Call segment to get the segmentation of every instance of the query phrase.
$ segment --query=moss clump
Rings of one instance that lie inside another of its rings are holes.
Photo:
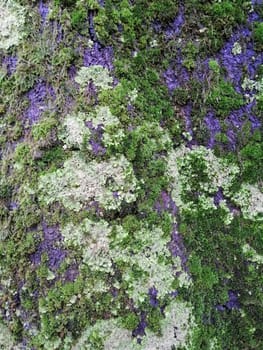
[[[87,10],[85,10],[85,8],[80,7],[82,8],[78,8],[74,9],[72,13],[71,14],[71,23],[73,27],[78,29],[82,27],[84,22],[87,17]]]
[[[53,130],[54,130],[58,123],[58,121],[54,118],[50,117],[52,118],[46,118],[42,120],[36,124],[33,125],[32,130],[32,135],[35,141],[36,140],[37,141],[46,139],[51,132]]]
[[[263,23],[261,22],[256,22],[253,29],[253,36],[256,43],[258,49],[262,49],[263,47]]]
[[[216,113],[219,117],[224,118],[228,116],[230,112],[239,108],[244,104],[244,100],[242,96],[235,91],[231,83],[221,80],[209,93],[207,102],[215,109]]]

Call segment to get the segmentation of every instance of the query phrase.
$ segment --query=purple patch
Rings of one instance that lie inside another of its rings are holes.
[[[104,129],[103,130],[103,125],[98,125],[97,128],[93,126],[92,122],[89,119],[85,124],[90,130],[92,134],[91,135],[89,142],[92,148],[92,153],[97,156],[100,156],[105,154],[106,153],[106,149],[102,144]]]
[[[226,133],[230,144],[231,149],[235,149],[236,142],[237,138],[237,131],[242,129],[242,128],[244,124],[247,120],[250,121],[251,125],[251,130],[252,132],[256,129],[261,127],[261,123],[253,113],[253,108],[256,104],[254,100],[253,102],[241,107],[241,108],[232,112],[231,113],[226,120],[226,124],[228,125],[228,129]]]
[[[185,20],[184,15],[184,10],[183,6],[180,6],[178,15],[175,18],[173,22],[168,25],[168,27],[165,32],[165,35],[167,39],[171,39],[175,37],[180,33]]]
[[[222,189],[223,188],[219,188],[219,189],[215,195],[214,198],[214,204],[217,206],[219,206],[220,202],[224,199],[224,197]]]
[[[173,256],[180,257],[181,261],[181,265],[182,269],[186,272],[188,272],[187,262],[188,260],[186,253],[186,250],[184,246],[182,237],[181,236],[177,230],[177,226],[175,223],[174,226],[172,234],[172,239],[170,243],[169,242],[169,247]]]
[[[27,94],[27,96],[30,102],[30,105],[26,112],[24,116],[24,118],[28,120],[30,124],[32,124],[36,122],[40,118],[41,114],[47,107],[46,98],[50,97],[55,100],[55,94],[53,88],[49,86],[44,82],[40,80]]]
[[[157,296],[158,292],[155,287],[151,287],[153,288],[150,288],[148,293],[149,295],[150,301],[150,305],[154,307],[157,307],[158,305],[158,301]]]
[[[99,43],[95,42],[93,47],[85,50],[84,55],[83,65],[87,67],[94,65],[100,65],[107,69],[112,70],[113,68],[113,62],[112,64],[113,58],[113,48],[111,47],[102,47]]]
[[[91,144],[92,149],[92,153],[97,156],[100,156],[105,154],[106,152],[106,148],[101,145],[101,144],[97,142],[92,139],[89,142],[90,146]]]
[[[226,304],[226,307],[231,310],[232,309],[239,309],[240,307],[240,302],[239,304],[237,293],[235,291],[229,290],[231,291],[228,291],[229,300],[228,301]]]
[[[157,211],[160,214],[165,211],[166,211],[170,212],[173,216],[175,216],[178,210],[176,205],[174,201],[172,200],[171,195],[164,191],[162,191],[159,200],[155,203],[154,207]]]
[[[144,336],[145,334],[145,329],[147,326],[146,318],[146,314],[147,313],[143,312],[142,311],[140,320],[139,324],[135,330],[133,330],[132,335],[134,337],[140,336]]]
[[[216,134],[220,132],[221,130],[220,123],[218,119],[215,116],[213,112],[208,112],[208,113],[204,120],[205,120],[206,125],[210,133],[210,137],[207,146],[208,148],[212,148],[214,147]]]
[[[47,4],[42,2],[44,1],[42,0],[40,0],[39,7],[39,13],[41,17],[41,27],[43,28],[44,24],[45,26],[47,16],[49,12],[49,9]]]
[[[174,64],[171,64],[169,68],[163,73],[163,77],[168,88],[169,92],[171,92],[175,89],[181,87],[179,86],[184,86],[189,79],[189,74],[187,70],[182,64],[182,56],[180,48],[177,52],[176,57]]]
[[[118,199],[119,197],[119,195],[117,191],[113,191],[112,194],[114,199]]]
[[[5,65],[7,70],[8,75],[10,75],[14,73],[15,72],[18,60],[19,59],[15,56],[5,56],[2,63],[3,63],[4,67]]]
[[[239,304],[237,293],[235,291],[229,290],[228,293],[228,301],[223,305],[218,304],[215,308],[219,311],[224,311],[228,309],[229,310],[236,309],[240,309],[240,302]]]
[[[19,208],[19,205],[15,202],[11,202],[9,206],[10,211],[11,210],[15,210]]]
[[[171,91],[172,91],[180,86],[180,84],[174,71],[170,66],[163,74],[163,76],[165,80],[167,86],[170,92]]]
[[[67,254],[65,250],[64,250],[57,246],[60,245],[62,240],[62,237],[57,226],[47,226],[45,222],[42,223],[43,237],[43,241],[39,245],[36,252],[31,255],[31,262],[35,265],[39,265],[41,262],[41,257],[44,252],[48,255],[48,265],[51,270],[54,271],[58,269],[60,265],[64,260]]]

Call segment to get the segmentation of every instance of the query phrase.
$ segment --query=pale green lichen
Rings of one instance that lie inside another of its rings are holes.
[[[112,114],[109,107],[107,106],[97,106],[94,112],[88,114],[86,120],[91,121],[92,121],[92,125],[95,127],[97,127],[101,124],[104,128],[108,126],[114,126],[118,127],[120,126],[120,122],[118,118]]]
[[[125,137],[125,134],[121,126],[119,119],[111,113],[109,106],[98,106],[93,113],[88,113],[87,120],[91,121],[93,126],[96,127],[101,126],[103,130],[103,142],[104,146],[108,147],[109,146],[113,146],[117,147]]]
[[[224,160],[218,158],[214,155],[213,151],[202,146],[196,147],[192,149],[182,146],[168,155],[168,172],[173,181],[173,187],[172,196],[177,205],[184,210],[194,211],[199,206],[205,210],[211,209],[215,211],[216,207],[213,201],[213,195],[217,192],[219,188],[222,188],[225,194],[229,195],[232,183],[239,171],[239,169],[236,165],[230,164]],[[190,200],[184,200],[184,196],[189,192],[193,191],[193,182],[199,195],[197,203]],[[228,216],[227,220],[230,221],[229,212],[225,206],[225,211]]]
[[[88,219],[84,219],[80,225],[75,225],[70,223],[61,229],[62,234],[67,245],[73,245],[82,249],[83,263],[89,265],[92,270],[97,271],[112,272],[112,266],[111,262],[109,258],[109,236],[111,229],[109,225],[106,221],[102,220],[95,222]]]
[[[128,94],[128,98],[131,103],[132,103],[137,99],[138,93],[137,89],[135,89],[131,90]]]
[[[95,222],[85,218],[80,225],[68,224],[61,229],[66,245],[72,245],[79,248],[82,253],[83,263],[89,266],[91,270],[112,273],[113,271],[112,263],[123,266],[122,271],[122,280],[126,285],[126,291],[129,296],[137,306],[148,298],[148,292],[150,288],[154,286],[158,291],[158,296],[161,298],[169,294],[173,288],[173,283],[176,278],[176,273],[180,272],[178,279],[180,286],[188,286],[191,282],[190,278],[186,272],[182,271],[181,265],[181,261],[179,257],[172,257],[168,247],[170,240],[170,236],[165,236],[162,230],[156,226],[151,229],[143,226],[131,234],[126,231],[122,226],[118,225],[110,226],[106,221],[102,220]],[[104,282],[103,284],[103,290],[107,290]],[[119,289],[119,283],[113,285]],[[131,240],[130,244],[124,242]],[[90,297],[91,291],[87,291]]]
[[[233,55],[237,55],[242,53],[242,48],[239,42],[235,42],[233,46],[232,51]]]
[[[248,260],[252,262],[254,262],[258,264],[263,264],[263,256],[257,253],[255,249],[250,246],[249,244],[244,244],[242,248],[243,252]]]
[[[107,161],[98,162],[96,161],[86,162],[80,156],[77,151],[72,157],[65,162],[63,167],[54,172],[40,176],[39,183],[40,198],[47,204],[57,201],[61,202],[66,208],[77,211],[81,210],[87,205],[95,201],[99,202],[100,206],[108,210],[114,209],[115,210],[120,208],[123,202],[130,203],[136,201],[136,192],[138,188],[138,183],[134,175],[133,169],[131,165],[123,155],[118,158],[113,157]],[[117,196],[112,195],[117,192]]]
[[[233,199],[236,204],[240,206],[244,218],[257,221],[263,221],[263,194],[261,190],[255,185],[245,184],[243,184],[240,191],[233,195]]]
[[[0,321],[0,349],[7,350],[18,350],[22,349],[22,345],[20,346],[15,344],[15,341],[11,333],[7,327],[3,324]]]
[[[158,337],[147,329],[146,330],[146,336],[144,337],[141,345],[141,349],[146,350],[167,350],[172,348],[172,346],[179,347],[190,346],[191,340],[191,331],[195,326],[191,308],[188,304],[183,302],[173,301],[165,308],[165,318],[161,320],[161,328],[162,336]]]
[[[103,131],[103,135],[102,140],[105,147],[114,145],[113,146],[117,147],[124,138],[125,134],[122,128],[121,129],[121,124],[118,118],[112,114],[108,106],[99,106],[95,108],[94,112],[86,114],[81,112],[67,115],[64,120],[60,129],[59,134],[59,139],[64,142],[64,149],[72,148],[75,149],[81,149],[84,145],[85,141],[90,140],[92,133],[88,127],[86,126],[85,122],[91,121],[93,127],[97,128],[99,125]],[[91,144],[87,143],[85,145],[86,149],[92,150]]]
[[[227,225],[231,224],[232,221],[234,217],[233,213],[231,212],[226,203],[226,200],[221,200],[219,204],[219,206],[225,213],[224,217],[223,218],[224,224]]]
[[[135,340],[131,338],[131,333],[125,329],[118,327],[118,319],[112,320],[102,321],[98,321],[95,325],[91,326],[84,330],[81,336],[71,350],[97,350],[101,349],[108,350],[134,349],[138,348]],[[101,343],[101,346],[94,347],[93,339],[96,339],[97,343]]]
[[[123,273],[123,278],[127,284],[127,293],[134,301],[135,305],[138,305],[148,297],[148,290],[154,286],[158,291],[158,296],[162,298],[172,290],[172,284],[175,279],[175,275],[177,271],[181,272],[180,284],[186,286],[190,284],[190,278],[181,269],[181,263],[180,258],[173,258],[167,246],[171,238],[165,236],[160,228],[156,227],[149,229],[143,226],[140,230],[133,232],[133,239],[137,244],[121,248],[121,242],[124,241],[128,234],[122,227],[117,227],[115,232],[114,241],[111,242],[111,248],[110,253],[113,260],[121,264],[123,263],[126,267]],[[138,275],[134,274],[134,269],[138,270]]]
[[[136,338],[132,338],[131,332],[119,326],[119,319],[98,321],[95,325],[91,326],[86,329],[71,350],[96,350],[98,349],[111,350],[170,350],[173,346],[176,348],[186,346],[191,343],[191,331],[195,326],[191,308],[187,303],[176,301],[174,301],[166,307],[164,313],[166,317],[160,321],[162,336],[158,336],[146,328],[146,334],[142,339],[141,345],[137,342]],[[93,342],[95,338],[101,345],[97,347],[94,347]]]
[[[23,7],[12,0],[3,0],[0,4],[0,49],[4,49],[6,50],[15,45],[18,45],[20,41],[24,34],[23,29],[25,22],[25,11]]]
[[[113,79],[109,74],[108,70],[102,66],[100,65],[93,65],[89,67],[81,67],[77,74],[75,78],[75,81],[80,85],[81,89],[85,89],[87,87],[89,82],[92,81],[96,87],[100,89],[105,90],[112,88]]]
[[[81,149],[82,146],[84,141],[84,138],[89,138],[91,134],[90,130],[88,128],[85,124],[85,121],[87,117],[86,114],[79,112],[79,113],[67,115],[63,121],[61,129],[59,133],[59,139],[63,141],[65,146],[64,148],[76,148]]]

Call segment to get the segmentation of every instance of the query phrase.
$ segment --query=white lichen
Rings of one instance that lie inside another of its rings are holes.
[[[22,349],[22,345],[20,346],[19,344],[15,344],[15,341],[11,333],[7,327],[3,324],[0,321],[0,349],[7,350],[20,350]]]
[[[24,34],[23,29],[25,22],[25,11],[23,7],[12,0],[2,0],[0,3],[0,49],[6,50],[15,45],[18,45],[20,41]]]
[[[257,100],[262,98],[263,90],[263,78],[260,79],[262,80],[253,80],[246,77],[245,77],[243,82],[242,85],[241,85],[244,91],[248,90],[249,92],[249,94],[245,94],[247,101],[247,102],[251,102],[255,100],[255,99]]]

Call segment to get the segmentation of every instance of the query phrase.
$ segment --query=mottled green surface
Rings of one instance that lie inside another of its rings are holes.
[[[133,1],[59,0],[0,0],[0,293],[0,348],[6,350],[20,349],[97,350],[261,350],[263,346],[263,278],[263,144],[262,140],[263,84],[263,7],[260,1],[138,0]]]

